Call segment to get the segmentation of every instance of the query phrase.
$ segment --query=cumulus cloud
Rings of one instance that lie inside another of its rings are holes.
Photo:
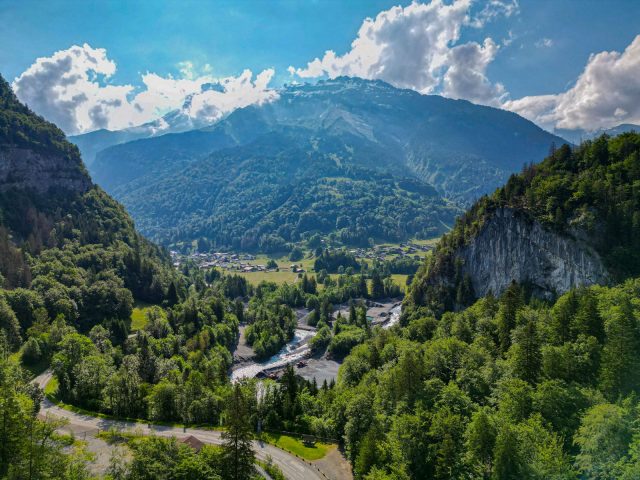
[[[482,103],[498,104],[504,93],[502,85],[492,85],[486,75],[486,69],[500,47],[489,37],[481,44],[474,42],[459,44],[462,28],[467,27],[479,28],[499,15],[509,16],[517,11],[517,2],[494,0],[487,2],[482,10],[475,15],[471,14],[472,0],[458,0],[448,5],[439,0],[433,0],[429,3],[413,3],[405,7],[397,6],[381,12],[374,19],[368,18],[363,22],[349,51],[343,55],[338,55],[332,50],[327,51],[322,58],[315,59],[302,68],[289,67],[289,72],[301,78],[325,77],[334,78],[342,75],[384,80],[398,87],[414,89],[422,93],[441,93]]]
[[[516,112],[548,129],[559,128],[592,130],[611,127],[623,123],[640,123],[640,34],[622,53],[614,51],[609,52],[605,51],[591,56],[584,70],[573,87],[562,93],[558,94],[525,97],[520,99],[505,102],[504,107]]]
[[[492,39],[487,38],[482,46],[476,42],[471,42],[454,47],[449,52],[449,67],[443,79],[443,94],[448,97],[468,99],[474,102],[488,105],[499,106],[506,93],[502,83],[492,84],[484,73],[487,67],[494,59],[499,47]]]
[[[276,92],[268,87],[274,73],[272,69],[264,70],[253,79],[252,71],[246,70],[238,77],[215,78],[211,74],[211,65],[205,65],[199,70],[190,62],[183,62],[178,65],[182,78],[165,77],[152,73],[142,74],[142,89],[137,89],[132,85],[113,85],[109,83],[116,71],[116,63],[108,58],[106,50],[85,44],[56,52],[52,56],[39,58],[12,83],[18,97],[35,111],[58,125],[68,134],[77,134],[101,128],[120,129],[155,120],[168,111],[182,108],[184,114],[192,116],[199,122],[214,121],[236,108],[271,100],[277,96]]]
[[[200,122],[212,122],[217,120],[227,113],[235,109],[244,107],[254,104],[260,104],[277,98],[277,91],[267,88],[275,73],[274,69],[267,69],[258,74],[254,81],[251,70],[244,70],[239,77],[230,77],[220,80],[210,88],[202,88],[201,92],[191,97],[189,104],[185,107],[189,116]]]

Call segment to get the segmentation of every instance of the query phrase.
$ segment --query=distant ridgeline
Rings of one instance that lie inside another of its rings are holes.
[[[77,147],[67,141],[62,131],[32,112],[18,101],[7,82],[0,76],[0,286],[8,290],[0,291],[0,308],[7,303],[17,313],[21,329],[26,331],[36,319],[18,311],[29,303],[29,312],[42,306],[52,319],[61,314],[70,322],[84,331],[103,319],[109,319],[116,323],[129,320],[133,298],[154,302],[162,301],[173,275],[164,252],[146,240],[136,232],[132,221],[121,206],[97,186],[93,185],[83,164]]]
[[[73,138],[94,161],[90,166],[93,179],[127,207],[142,232],[153,240],[169,245],[199,241],[201,249],[231,248],[267,251],[317,235],[330,237],[346,245],[367,245],[370,238],[379,241],[398,241],[413,237],[432,237],[446,231],[463,206],[503,184],[511,174],[548,153],[551,146],[566,142],[512,112],[397,88],[383,82],[341,77],[311,85],[292,85],[279,90],[278,100],[237,110],[219,122],[203,129],[140,139],[141,135],[151,135],[151,125],[119,132],[99,131]]]
[[[573,149],[566,145],[559,148],[541,163],[526,168],[491,195],[483,197],[458,219],[454,229],[443,237],[425,266],[417,274],[406,300],[408,313],[424,305],[437,313],[470,305],[474,299],[491,293],[499,295],[513,282],[525,285],[532,294],[548,299],[579,285],[607,284],[640,274],[640,134],[626,133],[613,138],[604,135]]]

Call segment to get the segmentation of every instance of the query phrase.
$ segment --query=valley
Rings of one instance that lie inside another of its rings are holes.
[[[268,254],[248,254],[228,252],[216,252],[206,253],[198,252],[183,254],[174,250],[170,251],[173,266],[178,269],[188,264],[193,265],[204,271],[215,269],[242,276],[252,285],[257,285],[263,281],[271,281],[279,284],[287,282],[294,283],[305,273],[319,273],[315,268],[315,253],[308,250],[302,245],[294,247],[297,251],[293,256],[285,252]],[[389,277],[403,290],[406,285],[408,276],[414,274],[419,265],[433,248],[438,239],[417,240],[396,244],[382,244],[367,248],[354,248],[347,251],[360,264],[372,268],[385,262],[405,264],[401,267],[393,267]],[[338,278],[337,274],[328,274],[334,279]]]
[[[85,44],[39,59],[11,83],[0,76],[0,480],[58,480],[514,480],[630,480],[640,478],[640,142],[631,108],[616,107],[607,122],[576,115],[559,120],[565,94],[543,94],[545,115],[533,96],[518,99],[484,74],[489,62],[521,37],[458,44],[461,27],[479,29],[498,16],[508,19],[504,3],[433,2],[396,7],[364,22],[347,55],[328,52],[302,68],[288,67],[292,79],[314,78],[313,83],[286,82],[272,70],[215,80],[207,68],[179,60],[180,75],[143,74],[144,93],[121,82],[105,52]],[[412,38],[421,30],[394,22],[417,11],[435,32],[432,46],[443,63],[424,71],[423,89],[397,78],[412,63],[391,50],[402,69],[366,63],[400,31]],[[340,70],[362,47],[369,53],[357,62],[366,79]],[[630,51],[591,55],[588,63],[625,60]],[[438,31],[441,12],[451,13],[451,38]],[[60,70],[63,85],[51,91],[40,88]],[[573,95],[590,80],[588,68],[570,88]],[[94,90],[70,96],[64,85],[87,85]],[[32,99],[44,115],[34,112],[16,93]],[[475,80],[474,95],[457,95]],[[546,39],[537,48],[550,49],[554,41]]]

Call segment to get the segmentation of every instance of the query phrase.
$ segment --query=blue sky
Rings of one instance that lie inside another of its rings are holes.
[[[273,68],[268,84],[272,89],[290,81],[315,81],[314,71],[305,65],[332,49],[338,57],[347,54],[364,21],[399,4],[407,8],[410,4],[379,0],[315,1],[246,0],[242,1],[72,1],[0,0],[0,46],[0,72],[11,82],[29,69],[39,57],[47,57],[76,45],[105,50],[105,57],[117,67],[112,73],[95,77],[98,85],[126,85],[132,88],[123,93],[129,98],[146,88],[141,75],[153,72],[160,77],[177,79],[185,76],[185,62],[192,63],[187,76],[238,77],[247,68],[254,74]],[[412,58],[397,55],[405,49],[394,50],[395,63],[363,71],[347,64],[351,59],[335,62],[327,58],[319,72],[326,76],[336,72],[381,78],[399,86],[513,109],[548,128],[555,126],[591,128],[621,121],[636,121],[639,114],[629,105],[606,105],[607,113],[559,112],[563,98],[537,97],[566,94],[588,67],[591,55],[607,51],[624,52],[640,33],[640,1],[630,0],[587,1],[569,0],[478,0],[465,6],[466,21],[448,19],[444,32],[459,27],[443,54],[450,55],[450,47],[466,45],[475,47],[459,52],[458,68],[445,75],[456,60],[430,60],[408,73],[400,66],[413,64]],[[97,126],[121,127],[126,120],[106,118],[115,110],[104,107],[95,122],[66,111],[60,114],[64,128],[72,133],[93,129]],[[445,1],[430,14],[399,24],[399,28],[428,27],[444,18],[445,7],[456,2]],[[13,85],[35,110],[44,100],[31,93],[44,76]],[[56,118],[58,106],[47,101],[39,108],[45,116]],[[292,76],[287,70],[289,65],[307,73]],[[172,107],[169,102],[158,107],[157,115]],[[477,78],[480,83],[469,90],[470,77]],[[624,62],[635,65],[635,51]],[[395,30],[384,35],[387,42],[391,35],[403,36]],[[145,120],[154,116],[150,113],[136,119]],[[422,79],[425,64],[430,74]],[[265,101],[258,94],[255,101]],[[61,102],[69,110],[68,102]]]

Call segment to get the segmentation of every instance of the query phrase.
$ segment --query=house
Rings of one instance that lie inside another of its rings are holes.
[[[203,442],[192,435],[191,435],[180,440],[183,443],[189,446],[195,451],[198,453],[202,449],[205,444]]]

